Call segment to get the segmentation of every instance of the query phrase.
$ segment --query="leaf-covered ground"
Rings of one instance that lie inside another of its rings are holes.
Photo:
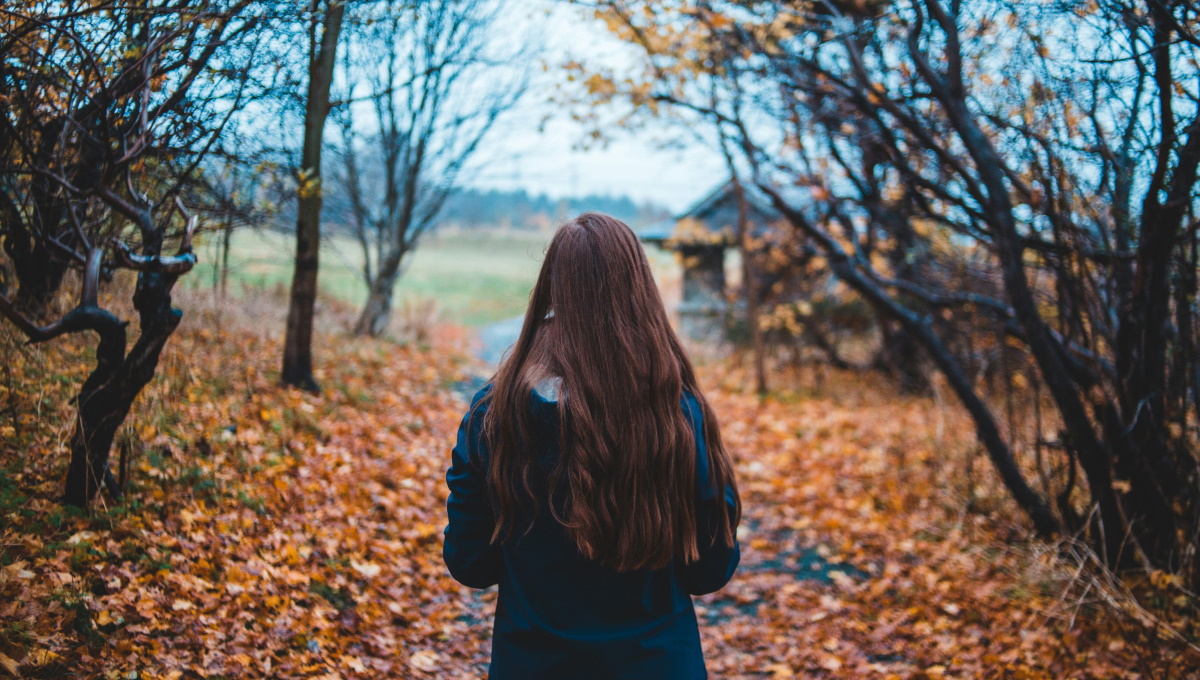
[[[73,394],[92,354],[84,339],[30,349],[4,336],[0,415],[0,676],[128,678],[483,678],[495,591],[474,592],[451,581],[440,560],[448,450],[465,402],[454,386],[468,373],[462,337],[446,330],[427,348],[329,335],[320,339],[322,396],[277,389],[278,324],[228,324],[202,312],[189,315],[123,434],[130,490],[122,504],[102,499],[89,515],[64,509],[55,502],[64,468]],[[1115,591],[1087,578],[1057,551],[1028,543],[972,442],[970,425],[953,406],[896,394],[876,377],[834,374],[815,387],[759,400],[742,392],[738,370],[712,364],[703,375],[738,467],[745,507],[743,565],[727,589],[697,602],[712,677],[1031,678],[1195,677],[1200,655],[1179,640],[1146,657],[1147,618],[1095,603]],[[1195,638],[1195,602],[1162,578],[1147,584],[1170,623]]]

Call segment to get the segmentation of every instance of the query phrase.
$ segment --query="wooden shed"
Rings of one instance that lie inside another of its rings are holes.
[[[729,301],[726,292],[725,261],[726,250],[737,247],[738,211],[738,193],[734,181],[729,179],[676,217],[646,226],[637,232],[644,243],[677,253],[682,266],[682,299],[678,310],[680,332],[686,336],[698,340],[714,340],[722,338],[726,324]],[[747,227],[752,235],[763,233],[780,217],[762,193],[744,184],[747,213]]]

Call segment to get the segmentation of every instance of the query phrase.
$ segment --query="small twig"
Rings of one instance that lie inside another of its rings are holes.
[[[80,307],[93,307],[98,306],[98,290],[100,273],[103,260],[103,250],[99,248],[91,248],[88,253],[80,299]]]
[[[188,211],[184,204],[177,194],[174,198],[175,204],[180,213],[184,218],[186,222],[185,232],[179,250],[179,255],[185,255],[193,252],[192,240],[197,226],[197,217]]]

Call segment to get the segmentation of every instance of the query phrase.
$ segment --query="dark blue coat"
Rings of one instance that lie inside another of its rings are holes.
[[[699,561],[657,570],[618,572],[583,557],[564,529],[543,510],[527,533],[518,530],[502,545],[489,544],[495,520],[485,492],[486,446],[480,435],[485,406],[478,403],[489,387],[476,394],[459,430],[447,476],[449,522],[445,531],[444,560],[454,578],[468,587],[483,588],[499,583],[489,680],[693,680],[707,677],[691,596],[717,591],[729,581],[739,561],[739,547],[712,546],[707,537],[714,535],[716,503],[727,502],[732,513],[734,498],[732,487],[719,500],[709,488],[707,459],[699,403],[687,393],[680,404],[691,417],[697,443],[697,525],[702,528]],[[537,425],[533,443],[543,460],[553,460],[558,452],[557,405],[534,392],[531,404]]]

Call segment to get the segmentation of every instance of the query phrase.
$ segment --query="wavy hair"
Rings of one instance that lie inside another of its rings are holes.
[[[711,539],[731,546],[740,516],[740,499],[731,515],[723,501],[726,485],[736,488],[731,462],[721,440],[717,421],[697,385],[694,370],[671,326],[642,247],[629,226],[611,216],[588,212],[560,226],[547,249],[518,340],[493,379],[482,428],[490,456],[487,474],[488,494],[497,513],[492,543],[503,542],[512,536],[520,512],[538,509],[534,480],[536,452],[526,445],[534,429],[530,404],[536,384],[549,377],[560,378],[558,401],[560,456],[548,474],[549,512],[565,527],[583,555],[619,571],[664,567],[676,560],[687,563],[699,558],[699,540],[696,517],[697,469],[696,442],[691,420],[681,405],[684,390],[699,402],[712,489],[718,498],[717,534]]]

